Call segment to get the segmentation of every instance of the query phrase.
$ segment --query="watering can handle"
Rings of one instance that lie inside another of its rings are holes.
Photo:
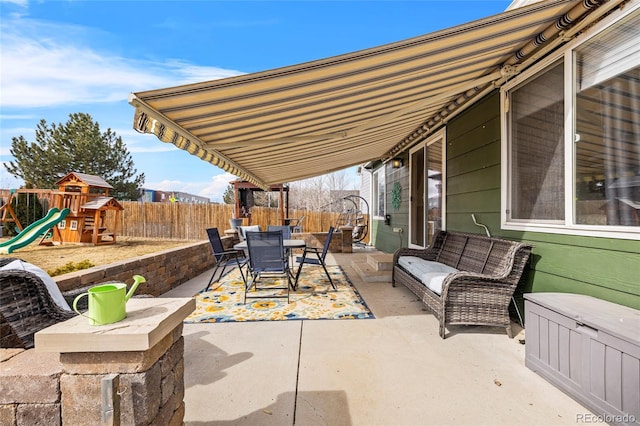
[[[129,291],[126,295],[125,297],[125,301],[128,301],[133,295],[137,288],[140,283],[142,283],[146,282],[146,280],[143,276],[139,275],[135,275],[133,276],[134,282]]]
[[[134,284],[138,284],[146,282],[146,280],[143,276],[139,275],[135,275],[133,276],[134,282]]]
[[[89,293],[87,292],[86,292],[79,295],[74,299],[73,304],[73,310],[78,314],[81,316],[83,316],[95,322],[96,321],[92,318],[80,312],[77,307],[77,304],[82,297],[85,296],[89,297]]]

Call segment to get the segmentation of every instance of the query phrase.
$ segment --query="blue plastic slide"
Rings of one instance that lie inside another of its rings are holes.
[[[66,208],[61,211],[57,208],[51,208],[45,217],[33,223],[27,227],[15,237],[5,242],[0,244],[0,254],[9,254],[18,249],[30,244],[62,220],[69,214],[70,210]]]

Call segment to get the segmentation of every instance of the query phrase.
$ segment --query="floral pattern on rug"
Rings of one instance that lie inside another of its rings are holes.
[[[323,319],[369,319],[375,317],[340,266],[326,266],[337,289],[333,290],[321,266],[305,265],[299,280],[297,290],[290,293],[290,303],[284,298],[273,298],[247,299],[247,303],[243,305],[244,291],[244,283],[237,268],[221,278],[219,282],[213,283],[208,291],[199,293],[195,296],[197,309],[183,321],[189,323],[300,320]],[[253,296],[258,294],[262,295],[286,294],[286,290],[259,290],[259,294],[253,288],[249,294]],[[284,287],[284,280],[278,278],[262,281],[261,286]]]

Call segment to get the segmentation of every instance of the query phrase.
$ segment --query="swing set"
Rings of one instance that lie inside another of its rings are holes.
[[[25,229],[20,221],[17,214],[12,205],[15,198],[16,201],[16,208],[20,207],[22,203],[25,203],[26,219],[31,223],[35,222],[43,217],[52,201],[52,191],[39,189],[11,189],[7,200],[0,208],[2,215],[0,218],[0,222],[5,223],[13,223],[16,233],[19,233]],[[25,194],[25,197],[20,197],[20,194]],[[42,206],[42,209],[38,209],[38,206]]]

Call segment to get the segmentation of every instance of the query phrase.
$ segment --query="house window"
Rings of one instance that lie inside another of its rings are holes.
[[[511,171],[511,220],[520,220],[560,221],[564,219],[564,123],[563,64],[561,61],[521,86],[514,89],[511,94],[512,111],[511,116],[511,153],[510,157]]]
[[[635,18],[617,25],[575,49],[574,55],[576,83],[575,138],[575,219],[577,224],[616,226],[639,226],[640,202],[640,59],[640,15],[636,14]]]
[[[503,173],[506,178],[503,195],[504,204],[503,225],[505,229],[531,230],[629,238],[636,238],[640,230],[640,43],[640,13],[630,13],[626,17],[602,26],[603,30],[584,40],[576,41],[564,52],[549,60],[543,66],[505,86],[502,92],[505,121],[506,148],[504,152]]]
[[[385,207],[385,168],[384,166],[373,173],[373,213],[374,217],[382,219],[385,215],[386,208]]]

